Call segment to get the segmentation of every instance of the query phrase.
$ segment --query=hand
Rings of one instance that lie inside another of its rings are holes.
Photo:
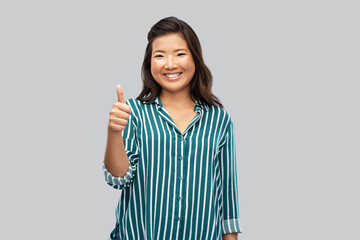
[[[120,132],[125,129],[126,125],[127,125],[131,110],[130,106],[126,104],[123,93],[122,87],[119,85],[116,86],[117,91],[118,101],[114,103],[114,104],[110,112],[109,124],[108,125],[111,130],[118,132]]]

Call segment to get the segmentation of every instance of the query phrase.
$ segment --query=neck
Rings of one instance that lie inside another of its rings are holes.
[[[176,108],[178,108],[193,107],[195,103],[191,98],[190,92],[188,91],[173,92],[169,92],[165,90],[162,90],[160,94],[160,98],[163,105],[166,106]]]

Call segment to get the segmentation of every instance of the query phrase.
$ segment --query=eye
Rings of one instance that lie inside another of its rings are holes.
[[[178,56],[180,56],[187,55],[185,53],[179,53]]]
[[[154,58],[164,57],[163,56],[163,55],[155,55]]]

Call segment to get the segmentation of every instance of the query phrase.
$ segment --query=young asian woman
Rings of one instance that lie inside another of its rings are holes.
[[[109,239],[237,239],[237,234],[243,232],[240,223],[236,161],[236,152],[234,123],[219,100],[212,92],[212,74],[204,62],[200,42],[196,34],[188,24],[175,17],[168,17],[161,20],[151,27],[147,37],[148,41],[142,67],[143,88],[138,97],[125,100],[122,86],[117,86],[118,101],[114,104],[110,112],[107,141],[103,167],[106,181],[112,187],[121,191],[116,211],[116,223]]]

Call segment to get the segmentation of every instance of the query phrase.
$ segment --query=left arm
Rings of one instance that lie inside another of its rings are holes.
[[[220,165],[222,188],[222,206],[221,210],[222,226],[222,234],[223,239],[237,239],[237,233],[241,233],[242,231],[240,224],[239,204],[238,193],[237,175],[236,156],[235,131],[233,122],[230,117],[226,132],[225,137],[220,147],[219,157]]]

